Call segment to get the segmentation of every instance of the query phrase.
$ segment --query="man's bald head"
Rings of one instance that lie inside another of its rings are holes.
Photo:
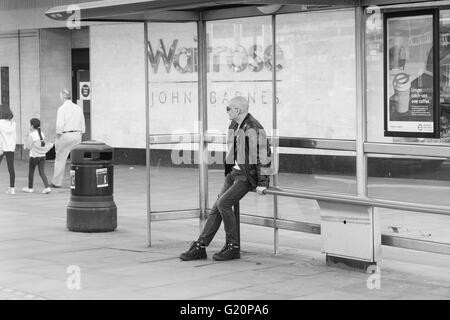
[[[240,109],[243,114],[244,114],[248,113],[249,105],[248,100],[243,97],[239,96],[237,97],[235,97],[230,100],[230,105],[233,107]]]
[[[63,89],[60,93],[60,97],[62,101],[69,100],[71,99],[71,95],[69,90],[65,89]]]

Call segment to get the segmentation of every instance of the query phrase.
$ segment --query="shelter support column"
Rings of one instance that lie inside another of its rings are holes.
[[[147,216],[147,243],[150,248],[151,244],[151,199],[150,194],[151,190],[150,185],[150,136],[149,113],[149,83],[148,60],[148,25],[150,21],[146,21],[148,22],[144,22],[144,48],[145,70],[145,104],[146,126],[146,188],[147,194],[146,198],[147,202],[147,206],[146,210]]]
[[[272,146],[273,150],[272,157],[272,161],[276,161],[273,165],[274,168],[278,168],[277,164],[279,155],[278,154],[278,137],[277,114],[277,67],[272,67],[272,108],[273,116],[272,114],[273,121],[272,125],[273,127],[272,133],[273,141]],[[277,195],[273,195],[273,209],[274,231],[274,255],[279,251],[279,230],[277,221],[278,219],[278,199]],[[277,65],[278,63],[276,59],[276,47],[277,43],[276,36],[276,15],[272,15],[272,52],[273,66],[278,66]],[[277,169],[273,176],[273,186],[278,186],[278,171]]]
[[[206,210],[208,203],[208,146],[205,140],[205,136],[207,129],[207,54],[206,31],[206,23],[203,19],[202,14],[200,14],[200,19],[197,23],[198,51],[198,98],[199,104],[198,108],[199,130],[200,135],[199,148],[199,189],[200,224],[199,226],[201,234],[206,220]]]

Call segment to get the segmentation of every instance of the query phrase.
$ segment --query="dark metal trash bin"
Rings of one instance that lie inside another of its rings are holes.
[[[117,224],[117,208],[113,198],[113,167],[112,163],[113,155],[113,149],[104,143],[95,141],[86,141],[75,146],[71,152],[71,168],[70,172],[71,180],[71,196],[70,201],[67,207],[67,227],[70,231],[81,232],[104,232],[116,230]]]

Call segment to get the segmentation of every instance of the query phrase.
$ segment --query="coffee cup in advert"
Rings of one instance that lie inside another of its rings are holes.
[[[410,96],[411,81],[409,75],[405,73],[400,73],[395,76],[393,80],[393,84],[395,95],[394,103],[395,105],[395,110],[400,113],[404,113],[409,110]]]
[[[399,91],[403,92],[405,91],[409,91],[411,84],[410,75],[405,73],[400,73],[396,74],[393,80],[393,85],[396,92]]]

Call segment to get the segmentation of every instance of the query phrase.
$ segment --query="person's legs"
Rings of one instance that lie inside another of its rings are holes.
[[[221,191],[218,196],[218,197],[211,210],[211,212],[207,219],[205,226],[201,234],[197,240],[202,243],[207,246],[208,246],[214,237],[218,230],[222,221],[222,218],[218,208],[217,204],[222,195],[233,185],[234,181],[234,177],[230,173],[226,177]]]
[[[47,178],[45,174],[45,157],[40,157],[38,161],[38,168],[39,174],[43,182],[44,186],[44,188],[48,188],[49,185],[48,182]]]
[[[10,188],[14,188],[15,186],[15,177],[14,158],[14,152],[4,152],[4,153],[6,157],[7,165],[10,177]]]
[[[77,144],[81,142],[81,134],[76,132],[72,133],[66,133],[62,134],[55,144],[56,158],[55,157],[54,172],[52,182],[53,185],[59,187],[61,186],[64,178],[66,161],[73,147]]]
[[[33,189],[34,179],[34,174],[37,162],[37,158],[30,157],[29,162],[29,166],[28,183],[28,187],[29,189]]]
[[[4,157],[6,157],[7,165],[8,170],[10,178],[10,186],[6,192],[8,194],[15,194],[15,178],[14,159],[14,152],[3,152],[0,156],[0,165]]]
[[[251,186],[244,174],[240,173],[235,176],[233,185],[219,198],[217,202],[217,206],[223,221],[226,235],[226,243],[235,245],[239,244],[238,240],[237,223],[235,215],[233,210],[233,206],[241,200],[251,189]]]
[[[55,144],[55,157],[52,184],[59,187],[61,186],[64,175],[65,165],[69,152],[70,152],[66,145],[66,139],[63,134],[56,139]]]
[[[205,248],[212,240],[221,224],[222,218],[217,207],[217,199],[214,205],[210,214],[207,219],[205,226],[202,232],[197,241],[194,241],[189,249],[185,252],[180,255],[180,259],[186,261],[201,259],[206,259],[207,257]],[[228,174],[225,179],[224,184],[221,191],[218,196],[218,199],[220,199],[221,195],[226,191],[233,185],[234,179],[232,175]]]

